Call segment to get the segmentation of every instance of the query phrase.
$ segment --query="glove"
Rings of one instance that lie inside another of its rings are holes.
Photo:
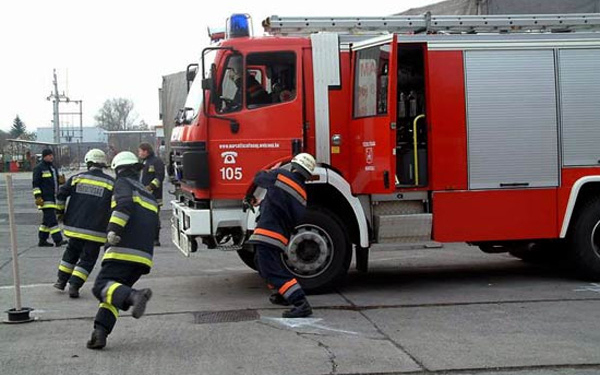
[[[65,176],[66,175],[62,174],[58,176],[58,184],[61,185],[65,184],[66,180],[65,181]]]
[[[35,198],[35,204],[40,207],[44,205],[44,199],[40,196],[39,196]]]
[[[257,203],[257,199],[253,195],[249,195],[244,198],[242,202],[242,206],[243,212],[247,212],[248,208],[249,209],[254,213],[255,213],[255,209],[254,208]]]
[[[152,192],[154,190],[154,186],[151,184],[149,185],[148,185],[145,187],[147,191],[148,190],[150,192]]]
[[[110,231],[107,236],[107,242],[112,245],[116,245],[121,241],[121,237],[117,235],[114,231]]]

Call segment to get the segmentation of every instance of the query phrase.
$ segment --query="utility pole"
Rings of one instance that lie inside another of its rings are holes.
[[[78,143],[77,152],[78,161],[81,161],[81,153],[80,148],[83,141],[83,121],[82,100],[71,100],[65,93],[59,94],[58,87],[58,82],[56,70],[55,68],[53,71],[53,90],[46,100],[53,101],[53,133],[54,143],[60,146],[61,138],[66,138],[67,143],[72,143],[73,138],[78,138],[77,143]],[[72,129],[61,132],[60,125],[60,115],[68,115],[72,116],[75,115],[79,117],[79,131],[75,130],[75,126],[72,126]],[[79,111],[71,112],[60,112],[60,104],[61,102],[69,104],[71,103],[79,106]],[[75,132],[79,133],[78,137],[75,137]]]
[[[55,68],[53,71],[53,86],[54,90],[46,99],[53,102],[53,125],[54,143],[60,144],[60,121],[59,104],[61,101],[68,102],[69,98],[63,94],[59,94],[58,90],[58,86],[56,70]]]

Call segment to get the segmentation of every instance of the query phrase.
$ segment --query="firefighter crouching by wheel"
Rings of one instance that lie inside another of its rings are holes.
[[[58,191],[58,186],[64,183],[64,176],[59,174],[57,168],[53,165],[54,157],[52,149],[44,149],[42,153],[42,160],[34,169],[32,183],[36,207],[43,212],[43,220],[38,233],[39,238],[38,247],[52,247],[53,245],[47,240],[51,235],[56,247],[67,244],[63,239],[56,215],[56,194]]]
[[[152,194],[139,181],[139,175],[142,165],[133,153],[127,151],[116,154],[111,165],[116,172],[116,176],[111,206],[113,210],[108,224],[107,245],[102,261],[102,266],[92,290],[100,304],[94,323],[94,331],[86,346],[91,349],[101,349],[105,347],[107,338],[116,323],[120,310],[126,311],[133,305],[132,316],[137,319],[144,314],[146,305],[152,294],[150,289],[137,290],[132,287],[142,275],[149,273],[153,263],[153,244],[158,218],[158,205]]]
[[[69,239],[68,245],[59,264],[58,279],[54,287],[63,291],[68,281],[69,284],[69,297],[74,298],[79,298],[79,289],[83,286],[94,266],[99,254],[100,248],[106,241],[106,230],[110,215],[110,204],[115,180],[101,170],[107,167],[107,159],[105,153],[98,149],[92,149],[86,153],[84,158],[88,171],[77,174],[68,179],[66,183],[60,187],[57,197],[58,214],[60,219],[64,211],[67,198],[69,199],[64,215],[63,232]]]
[[[295,156],[291,163],[291,172],[285,169],[279,168],[268,171],[261,171],[254,177],[254,183],[244,200],[244,210],[250,208],[258,203],[253,194],[257,186],[267,189],[266,196],[260,204],[260,215],[255,229],[248,242],[255,245],[255,259],[259,273],[266,281],[269,287],[274,292],[270,298],[271,303],[285,306],[292,305],[291,309],[283,313],[283,318],[300,318],[312,315],[312,309],[300,285],[290,272],[283,266],[281,256],[286,250],[292,232],[305,213],[307,202],[305,182],[313,173],[315,166],[315,160],[310,154],[302,153]]]
[[[143,160],[143,167],[140,178],[140,182],[145,186],[148,191],[150,191],[157,201],[160,209],[162,205],[163,185],[165,174],[165,167],[163,162],[160,158],[156,156],[152,147],[149,143],[141,143],[138,147],[138,157]],[[160,246],[159,236],[160,228],[160,221],[159,219],[154,242],[154,246]]]

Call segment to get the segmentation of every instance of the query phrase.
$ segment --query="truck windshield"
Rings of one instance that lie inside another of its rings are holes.
[[[195,119],[200,111],[203,100],[204,94],[203,96],[202,81],[203,78],[201,74],[198,74],[191,85],[185,103],[185,108],[189,108],[193,111],[193,115],[192,119]]]

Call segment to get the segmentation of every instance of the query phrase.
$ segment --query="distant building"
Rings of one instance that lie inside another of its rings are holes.
[[[107,143],[107,137],[103,129],[96,127],[83,127],[83,138],[82,143]],[[68,127],[60,127],[61,138],[60,143],[78,143],[80,140],[80,128],[77,126],[72,126]],[[37,141],[42,142],[54,142],[54,132],[52,127],[41,127],[37,129]]]

